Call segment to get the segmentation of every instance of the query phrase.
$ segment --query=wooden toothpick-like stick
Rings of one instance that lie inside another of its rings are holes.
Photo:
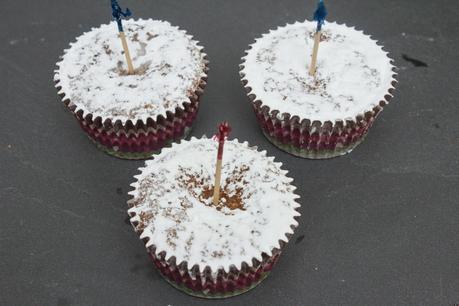
[[[122,42],[122,44],[124,51],[128,67],[128,74],[132,75],[133,73],[134,75],[134,70],[133,66],[132,61],[127,43],[126,37],[124,33],[125,32],[119,32],[119,35]]]
[[[316,69],[318,52],[321,35],[321,31],[318,31],[315,33],[313,51],[311,61],[309,72],[310,75],[313,76],[315,75]]]
[[[217,159],[216,168],[215,179],[215,183],[213,197],[213,203],[214,205],[218,205],[220,198],[220,191],[221,177],[222,159]]]
[[[217,135],[216,133],[215,139],[219,142],[217,158],[216,167],[215,178],[213,198],[213,203],[216,207],[220,200],[221,178],[222,162],[224,143],[226,138],[229,134],[231,130],[230,125],[226,122],[224,122],[219,125],[219,129]]]

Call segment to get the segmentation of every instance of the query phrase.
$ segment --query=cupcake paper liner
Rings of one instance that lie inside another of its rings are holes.
[[[196,118],[199,107],[199,97],[197,100],[185,105],[184,110],[179,110],[174,114],[156,121],[148,121],[147,126],[142,123],[135,126],[111,127],[104,126],[97,122],[93,122],[90,118],[77,118],[81,127],[98,147],[109,154],[122,158],[133,159],[142,159],[149,158],[152,154],[156,154],[164,147],[170,145],[173,141],[177,141],[188,136],[191,131],[193,121]]]
[[[253,107],[255,114],[263,133],[269,141],[282,150],[299,157],[314,159],[324,159],[336,157],[349,153],[359,144],[363,141],[374,121],[391,99],[397,83],[395,78],[397,74],[395,70],[394,61],[390,59],[393,74],[391,85],[388,89],[387,94],[371,109],[346,120],[324,121],[317,120],[313,121],[307,118],[303,118],[289,113],[282,113],[278,110],[272,109],[261,101],[252,91],[250,84],[250,80],[246,79],[244,71],[246,59],[244,55],[240,69],[240,73],[242,84]],[[251,44],[245,54],[247,55],[252,46]]]
[[[158,153],[162,148],[169,145],[173,142],[184,138],[190,133],[192,125],[197,115],[200,103],[200,99],[207,84],[207,74],[209,70],[209,63],[207,55],[203,51],[203,47],[198,45],[203,56],[203,61],[205,65],[203,73],[199,80],[195,90],[191,92],[188,97],[188,101],[184,101],[181,106],[176,108],[174,112],[168,111],[165,116],[159,115],[155,118],[140,119],[136,121],[128,120],[124,122],[120,120],[112,120],[114,118],[98,116],[94,118],[94,114],[86,112],[73,103],[62,90],[60,83],[59,76],[56,69],[55,85],[59,96],[69,110],[73,113],[79,124],[96,146],[105,152],[116,157],[127,159],[145,159],[150,158],[152,154]],[[64,55],[67,51],[68,50],[64,50]]]
[[[205,298],[224,298],[238,295],[248,291],[257,286],[260,282],[266,278],[279,258],[281,251],[277,249],[276,255],[270,257],[264,253],[263,261],[251,266],[248,265],[240,270],[234,268],[229,272],[219,270],[216,278],[212,277],[212,272],[209,270],[200,272],[197,268],[191,271],[187,269],[186,263],[178,266],[173,259],[168,261],[155,254],[155,248],[149,248],[148,251],[150,258],[161,275],[174,287],[190,295]]]
[[[144,229],[136,218],[136,213],[129,210],[130,221],[135,231],[139,236],[145,245],[150,258],[158,271],[165,279],[169,283],[174,287],[190,295],[203,298],[214,299],[231,297],[244,293],[257,286],[260,282],[266,278],[279,258],[283,250],[293,235],[290,233],[285,233],[282,239],[278,239],[278,247],[273,247],[269,255],[265,252],[261,253],[261,261],[253,257],[250,263],[245,262],[232,264],[228,270],[221,268],[214,272],[208,265],[204,267],[197,265],[190,267],[187,261],[177,262],[176,257],[171,254],[169,255],[163,250],[157,249],[156,246],[148,243],[150,239],[148,236],[143,236]],[[128,207],[131,208],[135,206],[135,198],[128,200]],[[298,224],[292,223],[289,227],[294,231]],[[293,218],[297,223],[299,215]],[[284,170],[285,175],[289,172]]]

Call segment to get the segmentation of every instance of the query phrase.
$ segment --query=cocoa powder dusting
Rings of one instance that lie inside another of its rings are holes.
[[[214,206],[219,212],[225,207],[231,210],[237,210],[235,209],[245,210],[244,205],[244,196],[242,187],[235,187],[233,186],[242,184],[244,185],[248,183],[244,178],[244,174],[250,169],[246,164],[242,166],[237,166],[225,181],[220,191],[220,202],[215,206],[212,201],[208,201],[213,197],[214,188],[213,184],[205,183],[211,181],[210,177],[203,178],[202,173],[192,173],[191,169],[180,167],[182,174],[178,178],[178,182],[181,187],[186,189],[197,199],[202,203],[208,206]]]
[[[142,211],[139,215],[140,221],[137,227],[136,227],[138,231],[143,231],[147,225],[147,224],[152,217],[153,217],[153,213],[152,212],[148,212]]]

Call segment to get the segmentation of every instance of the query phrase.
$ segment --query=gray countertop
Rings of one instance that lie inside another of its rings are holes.
[[[399,67],[398,85],[395,97],[379,118],[365,141],[349,155],[325,161],[315,161],[296,158],[273,147],[263,136],[239,81],[238,66],[248,44],[270,28],[311,17],[316,1],[284,0],[216,0],[120,1],[132,10],[136,17],[164,19],[187,30],[205,46],[210,60],[209,82],[193,132],[194,136],[213,135],[218,121],[227,120],[233,125],[233,136],[265,149],[283,163],[295,180],[302,203],[300,225],[273,272],[259,287],[241,296],[225,300],[209,301],[190,297],[169,286],[152,267],[143,245],[126,220],[127,190],[142,161],[121,161],[102,153],[88,139],[58,98],[52,82],[54,65],[68,44],[84,31],[110,20],[109,1],[50,1],[2,0],[0,4],[0,123],[0,305],[244,305],[452,305],[459,302],[459,127],[458,123],[459,2],[455,0],[365,0],[328,1],[329,19],[363,29],[384,45]]]

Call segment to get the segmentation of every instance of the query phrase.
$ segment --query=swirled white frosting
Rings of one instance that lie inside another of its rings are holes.
[[[233,264],[239,269],[243,261],[251,265],[253,257],[260,260],[263,252],[271,256],[273,248],[280,248],[279,241],[289,241],[285,234],[292,234],[297,224],[294,217],[301,215],[295,210],[300,206],[295,200],[299,197],[293,192],[296,188],[291,184],[292,179],[286,176],[287,171],[281,169],[281,163],[275,163],[273,157],[267,157],[265,151],[261,152],[245,143],[240,143],[236,140],[226,141],[224,149],[222,175],[222,188],[231,196],[238,194],[243,208],[230,209],[221,201],[223,208],[219,209],[212,204],[212,197],[208,198],[201,196],[204,189],[213,185],[218,142],[206,138],[198,139],[194,138],[163,150],[160,155],[147,162],[144,168],[140,168],[141,174],[136,176],[137,181],[131,185],[136,189],[130,193],[133,197],[129,211],[133,223],[138,222],[143,231],[140,238],[149,238],[147,247],[154,245],[158,254],[165,250],[168,258],[175,256],[177,264],[186,261],[190,269],[195,265],[199,265],[201,270],[208,266],[216,273],[221,267],[227,271]]]
[[[176,107],[181,107],[184,102],[189,102],[189,98],[196,89],[201,79],[205,74],[205,62],[201,47],[184,31],[172,26],[168,22],[151,20],[123,20],[124,29],[136,74],[127,76],[127,66],[124,53],[115,22],[103,25],[81,35],[66,51],[58,65],[54,80],[60,82],[56,85],[63,88],[59,92],[65,94],[64,99],[69,99],[79,110],[93,114],[94,118],[99,116],[105,119],[109,118],[114,121],[141,120],[145,122],[148,117],[155,119],[159,115],[165,116],[167,111],[175,111]]]
[[[258,39],[251,46],[243,60],[241,75],[251,89],[249,94],[253,94],[272,110],[276,110],[298,116],[302,119],[325,121],[345,120],[372,110],[388,94],[388,90],[392,88],[393,74],[391,61],[386,52],[369,37],[362,32],[346,26],[335,23],[326,23],[323,28],[321,42],[319,46],[317,68],[315,77],[309,75],[309,69],[314,41],[316,23],[306,21],[302,23],[290,24],[272,31]]]

